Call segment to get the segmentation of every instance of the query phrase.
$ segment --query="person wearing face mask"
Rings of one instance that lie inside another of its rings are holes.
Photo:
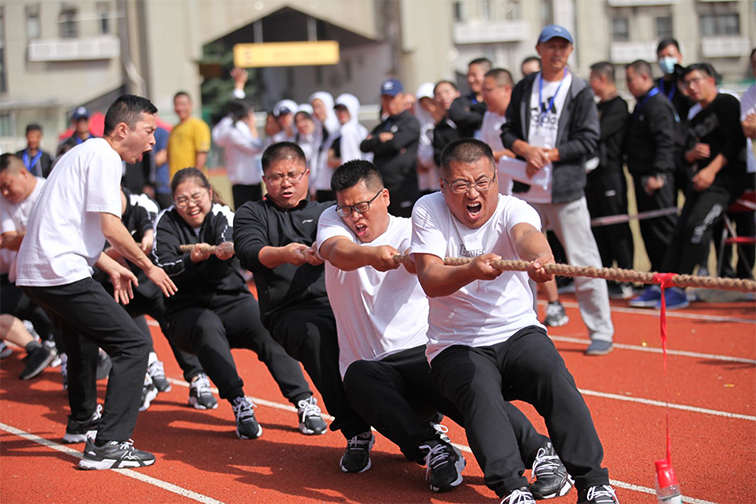
[[[245,395],[243,382],[237,372],[230,348],[245,348],[254,351],[269,370],[281,392],[299,411],[301,433],[308,435],[325,433],[327,427],[319,415],[304,419],[300,414],[314,400],[299,366],[271,336],[261,323],[259,305],[250,292],[243,278],[232,240],[234,220],[234,213],[220,201],[204,175],[194,167],[178,171],[172,181],[174,205],[160,214],[155,224],[154,262],[164,267],[181,289],[180,295],[166,299],[165,317],[171,342],[179,348],[196,355],[210,379],[217,385],[220,397],[231,403],[236,419],[236,434],[241,439],[254,439],[262,436],[262,429],[255,416],[252,402]],[[180,251],[181,244],[200,245],[187,252]],[[202,245],[217,245],[215,253],[208,252]]]
[[[449,117],[456,124],[459,129],[461,138],[473,138],[481,127],[486,107],[482,94],[482,89],[485,73],[492,68],[492,64],[490,60],[486,58],[478,58],[471,61],[468,65],[467,82],[470,92],[468,95],[461,96],[455,100],[449,110]]]
[[[380,171],[386,185],[393,195],[390,210],[392,215],[410,217],[413,205],[419,196],[418,182],[416,170],[416,161],[419,144],[420,126],[418,121],[405,107],[406,102],[402,83],[395,79],[388,79],[381,85],[381,101],[382,109],[389,114],[360,145],[361,152],[374,154],[374,162]]]

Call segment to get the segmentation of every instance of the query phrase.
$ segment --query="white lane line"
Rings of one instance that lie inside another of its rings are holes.
[[[126,476],[196,501],[205,504],[224,504],[223,502],[204,495],[186,489],[173,484],[144,474],[130,469],[119,469],[112,472]],[[82,453],[69,447],[2,423],[0,423],[0,429],[6,432],[63,453],[76,458],[82,458]]]
[[[674,318],[690,319],[698,321],[721,322],[726,322],[750,324],[756,324],[756,318],[749,318],[729,317],[692,313],[684,311],[667,311],[667,318]],[[612,306],[610,311],[615,312],[651,316],[658,318],[659,314],[658,310],[652,309],[634,308],[626,307]],[[579,308],[578,302],[561,302],[565,307],[574,308]],[[543,300],[537,302],[542,305],[547,304],[547,301]]]
[[[673,355],[704,359],[751,364],[756,365],[756,360],[750,359],[713,354],[700,353],[678,350],[667,349],[668,355]],[[616,343],[612,344],[615,348],[660,354],[664,353],[661,348],[651,347],[645,347],[638,345],[632,345]],[[557,341],[570,343],[589,344],[591,340],[587,339],[576,338],[561,336],[549,335],[552,340]]]
[[[616,487],[647,494],[655,495],[655,489],[636,485],[616,480],[610,480],[611,484]],[[263,405],[282,410],[291,411],[297,411],[293,406],[274,402],[262,399],[251,397],[252,400],[257,404]],[[695,504],[718,504],[709,501],[687,497],[683,497],[683,501]],[[168,381],[176,385],[188,388],[189,384],[183,380],[168,377]],[[462,451],[471,454],[472,450],[469,446],[461,444],[453,443],[453,445]],[[591,391],[581,390],[581,392],[587,395],[596,395],[601,396],[599,392],[593,393]],[[334,420],[332,416],[323,413],[323,417],[329,420]],[[696,407],[695,411],[700,412],[707,412],[715,410],[701,410]],[[623,396],[616,397],[623,400],[631,399]],[[211,387],[212,391],[217,394],[218,392],[217,388]],[[655,401],[644,400],[650,404]],[[725,413],[723,416],[733,415]],[[756,416],[751,418],[756,421]],[[664,406],[664,402],[659,404]],[[684,407],[688,409],[693,407]],[[720,414],[723,412],[715,412]]]
[[[756,422],[756,416],[733,413],[716,410],[701,408],[693,406],[683,405],[673,403],[669,403],[669,408],[722,417],[745,420],[749,421]],[[652,406],[665,407],[666,403],[662,401],[652,400],[648,399],[601,392],[584,389],[578,389],[582,394],[592,396],[629,402],[633,402]]]

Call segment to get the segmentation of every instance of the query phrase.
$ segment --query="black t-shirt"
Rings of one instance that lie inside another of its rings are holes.
[[[717,174],[713,184],[730,187],[741,190],[745,188],[747,180],[746,165],[746,141],[740,121],[740,103],[734,96],[719,93],[716,98],[689,121],[689,127],[688,148],[692,148],[696,143],[708,144],[710,148],[710,158],[698,160],[694,164],[695,172],[708,166],[717,155],[721,154],[727,159],[727,163]]]

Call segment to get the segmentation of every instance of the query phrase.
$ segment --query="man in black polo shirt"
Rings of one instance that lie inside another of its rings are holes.
[[[470,93],[459,97],[452,104],[449,110],[449,117],[458,127],[460,134],[460,138],[473,138],[482,125],[484,115],[487,109],[486,105],[483,100],[482,91],[485,75],[492,67],[491,61],[486,58],[478,58],[471,61],[468,65],[467,81]]]
[[[270,146],[263,152],[262,163],[268,195],[264,201],[245,203],[236,213],[234,221],[234,241],[236,254],[243,266],[254,273],[263,324],[290,355],[301,362],[322,396],[329,413],[335,417],[330,430],[341,430],[348,441],[346,452],[340,461],[343,472],[359,473],[370,468],[369,450],[372,438],[370,427],[349,405],[342,383],[339,367],[339,352],[335,320],[326,292],[323,261],[316,257],[310,247],[316,242],[319,216],[335,202],[318,203],[308,200],[309,173],[304,152],[298,145],[290,142],[280,142]]]
[[[675,120],[673,106],[654,85],[650,66],[646,61],[638,60],[626,66],[626,80],[628,89],[638,101],[628,122],[625,148],[628,169],[634,180],[636,199],[639,212],[657,210],[676,206],[677,192],[674,184],[675,164]],[[677,221],[675,214],[640,221],[641,230],[652,271],[660,271],[667,250]],[[654,304],[654,300],[646,300],[643,295],[629,302],[633,306],[647,306],[647,302]]]
[[[410,217],[414,203],[419,197],[419,192],[416,168],[417,154],[419,146],[420,128],[419,122],[405,107],[406,100],[401,82],[395,79],[388,79],[381,85],[381,104],[383,113],[389,114],[360,145],[360,151],[374,154],[374,163],[379,170],[386,186],[393,196],[388,210],[395,216]]]

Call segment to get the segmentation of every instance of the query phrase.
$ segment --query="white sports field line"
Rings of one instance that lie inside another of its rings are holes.
[[[118,469],[113,472],[134,479],[182,496],[204,504],[224,504],[223,502],[205,495],[194,492],[165,481],[152,477],[131,469]],[[64,445],[18,429],[0,422],[0,430],[20,437],[27,440],[76,458],[81,458],[83,453]]]
[[[667,310],[667,318],[675,318],[690,319],[698,321],[719,322],[725,322],[751,324],[756,324],[756,318],[727,317],[695,313],[687,311],[671,311]],[[647,316],[652,316],[658,318],[660,312],[658,310],[646,308],[637,308],[613,306],[611,308],[612,312],[633,314]],[[579,308],[578,302],[562,302],[562,305],[569,308]],[[547,304],[547,301],[543,300],[537,302],[542,305]]]

